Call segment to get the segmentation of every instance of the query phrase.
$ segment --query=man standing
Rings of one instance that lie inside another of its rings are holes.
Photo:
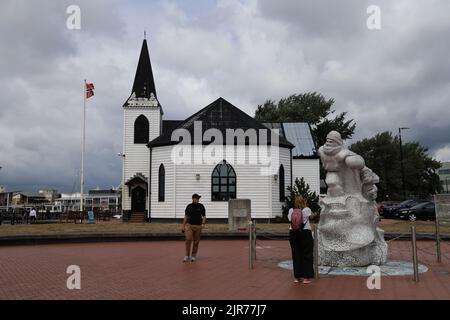
[[[200,238],[201,232],[205,224],[206,218],[205,212],[205,208],[199,201],[201,196],[195,193],[192,197],[192,203],[187,206],[185,212],[185,216],[183,222],[182,232],[184,232],[186,240],[185,244],[186,250],[186,254],[182,262],[188,262],[190,256],[193,263],[196,259]],[[193,241],[192,256],[191,253],[191,245]]]
[[[32,221],[36,221],[37,217],[37,213],[35,209],[36,208],[32,208],[29,214],[31,222]]]

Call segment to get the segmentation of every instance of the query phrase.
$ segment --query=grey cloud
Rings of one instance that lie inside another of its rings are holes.
[[[66,8],[74,1],[44,1],[34,2],[17,0],[0,2],[0,38],[4,44],[0,48],[0,85],[4,94],[0,95],[0,135],[2,139],[0,146],[0,161],[3,169],[0,175],[0,184],[6,184],[10,189],[35,190],[39,188],[56,187],[70,191],[78,173],[80,164],[80,133],[82,98],[82,79],[103,64],[102,58],[108,58],[102,46],[115,42],[119,44],[125,33],[125,25],[121,16],[117,14],[117,1],[76,1],[81,8],[82,22],[82,30],[73,31],[66,29]],[[115,97],[114,101],[118,110],[117,119],[106,117],[98,119],[94,124],[89,117],[94,117],[100,108],[105,115],[111,108],[102,107],[102,102],[109,103],[106,98],[98,100],[96,112],[89,110],[88,123],[94,129],[89,134],[89,139],[96,142],[96,148],[88,145],[87,149],[89,160],[94,168],[87,166],[87,186],[103,185],[117,185],[120,180],[120,163],[112,163],[116,170],[106,171],[97,168],[105,167],[110,168],[109,160],[112,156],[97,146],[102,145],[109,147],[111,153],[120,150],[115,141],[120,140],[121,132],[99,125],[105,122],[119,129],[120,104]],[[93,54],[102,52],[103,56],[97,56],[98,61],[88,61],[86,45],[97,44],[89,49]],[[101,81],[112,74],[95,74],[95,79]],[[109,88],[114,90],[116,84],[109,78]],[[117,74],[118,70],[111,66],[112,71]]]
[[[450,26],[447,14],[450,9],[450,3],[443,1],[422,2],[400,1],[376,1],[372,3],[365,1],[322,1],[313,3],[308,1],[293,1],[273,2],[264,0],[259,2],[260,11],[263,16],[287,23],[290,27],[293,41],[302,41],[304,45],[302,49],[308,62],[316,66],[320,80],[316,82],[317,90],[336,99],[336,105],[339,111],[348,111],[350,116],[356,119],[358,126],[355,138],[362,138],[383,130],[395,130],[400,125],[411,125],[410,139],[417,139],[430,148],[433,152],[446,145],[450,134],[448,106],[450,102],[449,90],[450,60],[448,56],[448,44],[447,37],[450,32]],[[365,28],[366,9],[369,4],[380,5],[382,16],[382,31],[370,31]],[[331,62],[335,69],[327,70],[327,65]]]
[[[282,1],[260,0],[258,6],[262,15],[269,19],[277,19],[281,21],[286,22],[293,26],[296,33],[300,31],[308,35],[312,39],[316,37],[323,38],[346,38],[362,32],[367,18],[366,10],[370,2],[363,0],[348,0],[342,1],[324,0],[320,1],[308,0],[286,0]]]

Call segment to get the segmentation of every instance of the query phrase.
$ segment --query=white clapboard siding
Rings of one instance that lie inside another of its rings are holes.
[[[201,202],[205,205],[208,218],[228,218],[228,202],[211,201],[211,175],[216,165],[220,162],[195,164],[174,164],[172,160],[172,146],[153,148],[152,155],[152,206],[151,214],[153,218],[183,218],[186,205],[190,203],[192,194],[197,193],[202,195]],[[251,154],[245,163],[238,163],[224,155],[225,159],[233,166],[237,177],[237,198],[250,199],[252,208],[252,217],[261,219],[271,218],[281,213],[281,206],[279,202],[275,206],[276,212],[273,212],[272,200],[273,186],[273,175],[261,175],[261,165],[257,163],[257,153],[248,151],[250,147],[241,146],[236,148],[233,154]],[[166,170],[166,182],[165,203],[158,202],[158,189],[157,180],[159,167],[163,162]],[[285,168],[287,186],[290,180],[290,171],[289,150],[281,147],[279,156]],[[202,147],[193,152],[202,153]],[[196,174],[200,174],[200,180],[196,179]],[[253,159],[253,164],[248,163]]]
[[[149,150],[145,144],[134,144],[134,124],[136,119],[141,115],[146,116],[149,122],[149,140],[152,140],[160,135],[161,125],[161,116],[159,107],[124,107],[124,148],[123,153],[125,154],[124,165],[124,180],[125,182],[135,175],[137,173],[142,173],[145,177],[149,178]],[[126,187],[123,191],[123,210],[131,210],[131,198],[128,193],[128,188]]]
[[[291,168],[290,153],[289,149],[284,148],[280,148],[280,164],[283,164],[285,175],[285,195],[288,195],[287,187],[291,185]],[[279,187],[280,179],[279,178],[275,181],[273,178],[271,182],[272,184],[272,211],[273,217],[280,216],[282,215],[282,206],[284,205],[284,201],[280,202]]]
[[[311,191],[315,191],[318,196],[320,193],[320,166],[319,159],[293,159],[293,181],[294,183],[296,178],[301,179],[303,177],[306,183],[309,184]]]
[[[175,177],[174,179],[175,168],[174,164],[171,160],[170,162],[172,146],[162,146],[164,147],[152,148],[152,168],[151,201],[151,218],[175,218],[175,209],[174,186]],[[165,169],[165,198],[163,202],[159,202],[159,170],[162,163]]]

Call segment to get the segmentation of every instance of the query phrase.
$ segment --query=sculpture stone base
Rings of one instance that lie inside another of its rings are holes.
[[[380,265],[386,262],[387,258],[387,245],[384,239],[384,231],[377,227],[378,219],[374,202],[366,199],[361,195],[349,195],[338,197],[327,197],[321,200],[321,205],[322,209],[318,229],[319,261],[319,265],[333,267],[356,267],[372,265]]]
[[[414,274],[414,268],[413,263],[409,261],[391,260],[386,260],[388,261],[380,266],[381,276],[403,276],[407,275],[410,276]],[[350,276],[360,276],[367,277],[371,274],[368,273],[367,266],[361,267],[335,267],[319,266],[319,275]],[[284,269],[293,270],[293,264],[292,260],[286,260],[278,263],[279,267]],[[428,271],[428,267],[419,263],[418,268],[419,273],[424,273]]]

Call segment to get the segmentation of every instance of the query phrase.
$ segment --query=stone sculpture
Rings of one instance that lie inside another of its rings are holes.
[[[319,155],[326,173],[326,183],[328,187],[327,196],[320,201],[321,210],[318,231],[319,257],[319,264],[323,266],[340,267],[352,267],[373,265],[380,265],[386,262],[387,256],[387,245],[384,239],[384,231],[377,227],[378,221],[376,206],[377,188],[375,184],[379,182],[379,177],[366,166],[363,158],[345,147],[339,132],[332,131],[328,134],[326,144],[319,148]]]

